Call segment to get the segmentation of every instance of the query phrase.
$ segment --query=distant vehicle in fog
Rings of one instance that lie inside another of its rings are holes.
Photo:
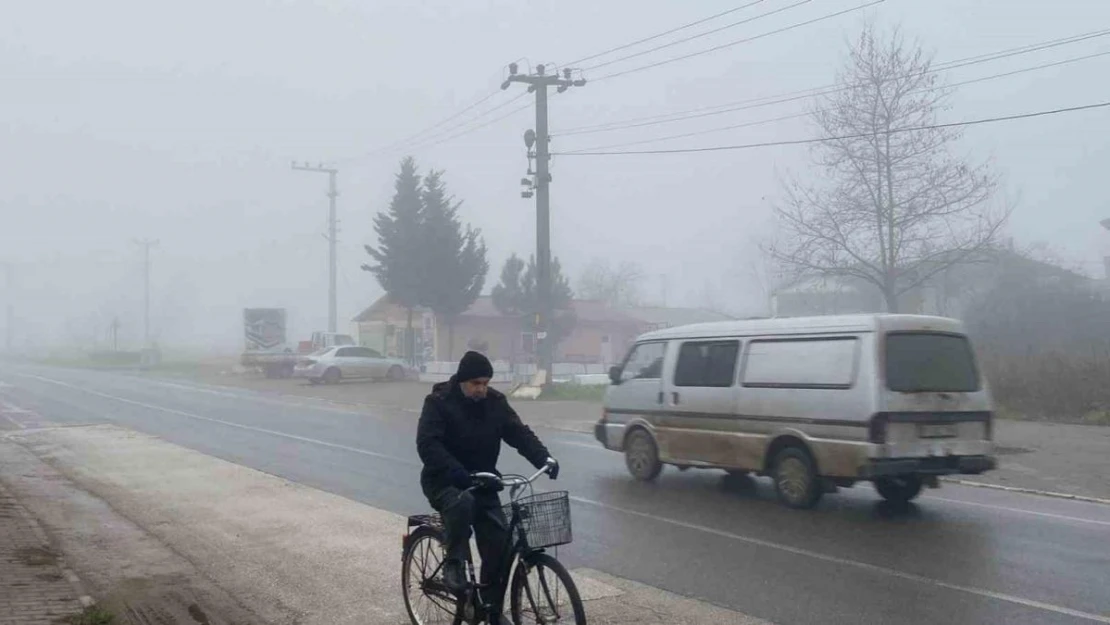
[[[270,378],[286,378],[293,375],[296,362],[304,355],[335,346],[344,345],[354,345],[355,341],[350,335],[330,332],[314,332],[309,340],[299,342],[295,350],[287,342],[286,320],[287,314],[284,308],[244,308],[244,329],[245,349],[240,359],[240,364],[247,368],[260,369]]]
[[[602,418],[595,427],[595,437],[608,449],[624,452],[629,472],[639,480],[653,480],[667,463],[684,469],[709,468],[771,476],[780,499],[788,506],[804,509],[815,505],[823,493],[871,480],[882,497],[904,503],[918,496],[923,486],[937,487],[940,474],[979,474],[996,466],[992,440],[992,401],[961,323],[948,318],[902,315],[864,315],[776,319],[699,324],[651,332],[638,338],[622,365],[612,368]]]
[[[412,373],[403,360],[385,357],[371,348],[351,345],[332,347],[324,349],[298,360],[293,371],[294,377],[306,379],[315,384],[321,383],[336,384],[345,379],[369,379],[399,381],[408,378]]]

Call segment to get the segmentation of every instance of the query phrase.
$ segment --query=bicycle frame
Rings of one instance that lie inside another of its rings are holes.
[[[517,494],[527,488],[556,464],[549,458],[545,466],[529,477],[512,475],[502,476],[492,473],[476,473],[471,476],[480,483],[496,484],[501,488],[509,486],[509,514],[501,559],[495,570],[495,578],[488,584],[481,584],[475,575],[472,553],[466,563],[471,580],[466,594],[460,597],[451,592],[438,578],[446,561],[441,561],[429,575],[425,575],[420,590],[426,594],[431,592],[449,601],[453,600],[457,611],[465,612],[472,611],[470,617],[487,620],[490,614],[503,614],[505,599],[511,584],[515,561],[525,564],[534,554],[545,552],[544,548],[534,548],[529,545],[522,523],[527,517],[527,509],[516,501]],[[409,528],[403,538],[402,559],[408,552],[412,527],[429,525],[427,517],[420,520],[419,516],[409,518]],[[468,491],[482,491],[481,486],[472,486]]]
[[[514,561],[519,560],[523,563],[533,554],[545,552],[543,548],[533,548],[529,546],[522,524],[524,518],[523,507],[513,500],[513,492],[511,488],[509,505],[511,514],[508,520],[506,539],[502,549],[502,558],[497,569],[496,579],[484,589],[494,589],[494,601],[476,601],[476,594],[472,593],[466,600],[472,602],[475,607],[480,609],[483,618],[491,613],[503,614],[505,597],[511,585]],[[513,485],[513,489],[532,483],[549,468],[545,467],[529,478],[525,478],[518,483]],[[481,584],[474,584],[473,590],[483,590]]]

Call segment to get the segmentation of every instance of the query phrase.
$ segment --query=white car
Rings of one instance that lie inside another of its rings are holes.
[[[371,348],[355,346],[338,346],[321,350],[298,361],[294,369],[294,377],[308,379],[311,384],[323,383],[336,384],[345,379],[372,379],[397,381],[405,379],[408,375],[409,369],[402,360],[386,357]]]

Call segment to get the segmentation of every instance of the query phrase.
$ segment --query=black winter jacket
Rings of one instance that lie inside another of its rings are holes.
[[[505,395],[491,388],[483,401],[473,402],[464,396],[454,377],[449,382],[434,385],[432,393],[426,397],[418,425],[417,438],[417,451],[424,465],[421,475],[421,485],[425,495],[431,498],[435,493],[451,484],[449,477],[451,469],[461,467],[469,472],[497,472],[496,467],[502,441],[514,448],[539,470],[551,454],[529,427],[524,424],[509,404]]]

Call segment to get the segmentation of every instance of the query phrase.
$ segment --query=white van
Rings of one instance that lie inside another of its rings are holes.
[[[656,331],[639,337],[622,364],[612,368],[602,417],[595,427],[595,436],[607,449],[624,452],[629,472],[639,480],[653,480],[667,463],[683,469],[698,467],[772,476],[779,498],[790,507],[809,508],[824,494],[862,480],[873,481],[881,497],[903,503],[917,497],[923,485],[937,487],[939,474],[979,474],[996,466],[992,442],[992,404],[986,384],[978,372],[972,348],[960,321],[937,317],[873,314],[865,315],[770,319],[699,324]]]

